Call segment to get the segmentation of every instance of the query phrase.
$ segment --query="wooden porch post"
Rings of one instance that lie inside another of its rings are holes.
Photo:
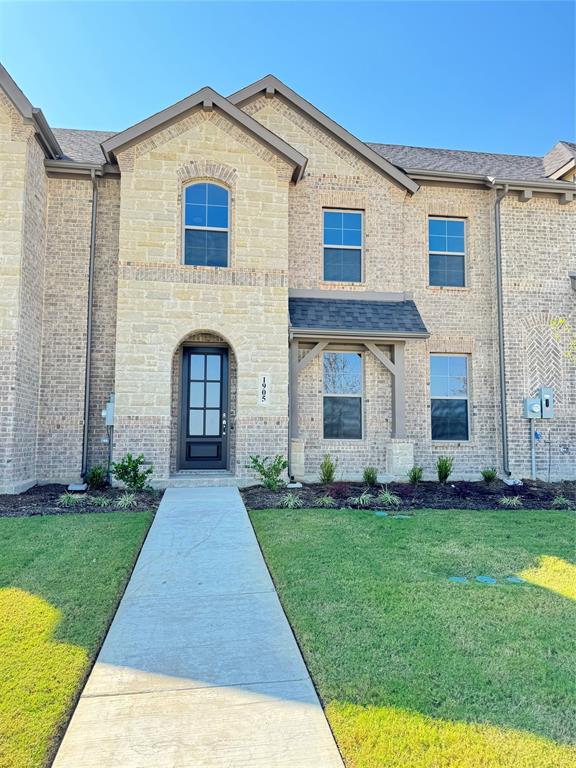
[[[406,413],[405,390],[405,345],[402,341],[401,343],[394,343],[393,349],[395,372],[393,379],[393,432],[395,438],[405,438],[406,434],[405,413]]]

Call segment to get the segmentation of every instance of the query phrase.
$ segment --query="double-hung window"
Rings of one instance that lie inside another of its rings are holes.
[[[324,281],[362,282],[362,233],[363,215],[361,211],[351,211],[323,210],[324,271]]]
[[[429,286],[465,287],[465,220],[434,217],[428,219],[429,278]]]
[[[432,439],[443,441],[465,441],[469,439],[469,416],[468,357],[464,355],[454,355],[432,354],[430,358],[431,415],[432,425]]]
[[[228,267],[229,239],[229,193],[227,189],[219,185],[208,183],[196,183],[185,188],[184,197],[184,263],[188,265],[218,267]]]
[[[325,439],[362,439],[362,393],[363,389],[362,358],[360,353],[340,352],[324,352],[323,357],[323,426]]]

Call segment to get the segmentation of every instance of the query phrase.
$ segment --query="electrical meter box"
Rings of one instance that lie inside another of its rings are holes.
[[[523,402],[523,414],[524,418],[533,419],[538,419],[542,418],[541,397],[535,397],[533,398],[525,398]]]
[[[550,419],[554,417],[554,408],[553,389],[549,387],[541,387],[538,392],[541,402],[541,419]]]

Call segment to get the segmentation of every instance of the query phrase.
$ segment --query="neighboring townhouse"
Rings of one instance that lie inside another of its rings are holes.
[[[576,365],[569,357],[569,331],[555,332],[550,323],[561,317],[576,331],[576,145],[561,141],[542,158],[363,143],[271,75],[226,98],[208,87],[120,133],[51,128],[3,68],[0,72],[0,492],[19,492],[36,483],[77,482],[89,466],[130,453],[145,453],[157,483],[250,483],[255,477],[246,467],[250,454],[288,456],[293,478],[315,479],[324,453],[337,458],[340,477],[354,479],[370,464],[385,475],[402,479],[416,462],[432,477],[438,455],[454,456],[456,477],[478,478],[481,467],[495,466],[507,477],[530,475],[530,433],[522,401],[542,386],[553,387],[555,418],[537,422],[542,438],[535,447],[540,478],[576,478]],[[101,413],[113,395],[114,406],[106,423]]]

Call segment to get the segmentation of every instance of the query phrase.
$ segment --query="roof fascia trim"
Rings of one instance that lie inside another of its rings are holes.
[[[464,173],[411,168],[406,171],[412,176],[422,181],[436,181],[449,183],[454,182],[479,184],[491,189],[506,186],[511,190],[529,190],[560,194],[567,192],[576,192],[576,184],[562,181],[532,180],[511,179],[491,177],[481,174],[468,174]]]
[[[307,162],[307,158],[297,150],[219,94],[211,88],[205,87],[195,93],[102,142],[101,147],[109,163],[116,150],[171,121],[188,111],[197,107],[209,109],[217,108],[237,123],[245,128],[277,153],[282,156],[295,166],[293,180],[297,181],[302,178]]]
[[[34,107],[5,68],[0,63],[0,86],[8,98],[25,122],[33,125],[38,136],[42,147],[47,156],[53,158],[58,158],[63,154],[60,146],[48,124],[41,110]]]
[[[378,339],[384,341],[388,340],[415,339],[425,339],[430,337],[430,333],[426,332],[392,332],[372,331],[361,329],[323,329],[303,328],[291,325],[289,329],[292,338],[310,338],[321,339],[342,338],[360,340],[364,338],[368,338],[372,340]]]
[[[412,194],[419,190],[419,185],[405,173],[370,147],[322,112],[271,74],[230,95],[227,99],[232,103],[239,106],[263,92],[269,97],[277,92],[299,109],[318,123],[374,166]]]

